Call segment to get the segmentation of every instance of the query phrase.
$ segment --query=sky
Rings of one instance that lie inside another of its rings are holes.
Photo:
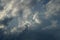
[[[0,40],[60,40],[60,0],[0,0]]]

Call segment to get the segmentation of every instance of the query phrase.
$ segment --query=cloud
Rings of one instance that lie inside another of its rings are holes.
[[[46,7],[47,11],[45,13],[46,17],[48,18],[52,16],[52,15],[56,15],[60,13],[55,13],[60,10],[59,0],[55,1],[57,0],[53,1],[54,0],[50,1],[47,5],[46,3]]]
[[[4,25],[0,25],[0,29],[3,29],[4,27]]]
[[[2,28],[4,29],[4,33],[6,34],[7,33],[7,34],[15,34],[16,33],[16,34],[20,32],[24,36],[25,35],[26,36],[28,34],[29,35],[29,32],[31,32],[32,33],[32,31],[34,32],[35,31],[36,32],[37,31],[37,32],[40,32],[41,34],[44,35],[42,34],[44,32],[45,33],[45,32],[49,34],[52,33],[52,34],[55,34],[53,33],[54,30],[58,30],[59,27],[60,25],[60,20],[59,17],[60,17],[60,14],[59,14],[60,13],[59,10],[60,10],[60,3],[59,3],[60,2],[59,0],[2,0],[2,6],[3,6],[3,10],[2,11],[0,11],[0,19],[2,22],[0,22],[1,25],[3,23],[3,25],[0,27],[0,30]],[[4,22],[7,24],[7,26],[4,26]],[[28,29],[29,32],[26,31]],[[9,20],[11,18],[12,18],[10,21]],[[56,35],[59,34],[57,33]],[[5,18],[7,18],[6,20]],[[28,26],[28,28],[26,26]],[[33,35],[33,37],[35,36]],[[32,30],[32,31],[29,30]],[[4,28],[4,27],[6,27]],[[7,28],[5,29],[5,28]],[[43,31],[41,32],[41,31]],[[24,37],[24,38],[26,38]],[[27,34],[26,34],[27,33]],[[34,34],[34,33],[33,33]],[[24,35],[23,34],[24,34]],[[26,34],[26,35],[25,35]],[[40,35],[40,34],[39,34]],[[47,35],[47,34],[46,34]],[[53,37],[52,38],[53,38]]]
[[[29,24],[29,25],[35,25],[35,23],[40,23],[38,17],[36,17],[35,19],[33,15],[35,15],[35,13],[32,12],[31,8],[30,8],[30,3],[32,2],[32,0],[1,0],[4,9],[0,12],[1,15],[0,15],[0,20],[2,20],[2,21],[5,20],[6,22],[5,23],[7,22],[8,26],[5,27],[8,28],[6,30],[8,29],[8,30],[12,30],[13,27],[17,27],[18,30],[18,27],[23,27],[24,26],[25,29],[25,25]],[[5,20],[6,16],[7,18],[12,18],[13,17],[13,19],[9,23]],[[22,13],[19,13],[19,11],[21,11],[22,10]],[[37,14],[36,16],[38,16]],[[31,6],[32,7],[32,6]],[[34,19],[33,18],[34,18]]]

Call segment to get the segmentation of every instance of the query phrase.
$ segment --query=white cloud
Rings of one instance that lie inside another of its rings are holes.
[[[40,24],[41,22],[41,20],[39,20],[38,13],[37,11],[33,16],[33,20],[37,23]]]

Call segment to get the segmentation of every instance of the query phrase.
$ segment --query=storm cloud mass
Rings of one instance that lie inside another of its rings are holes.
[[[0,0],[0,40],[60,40],[60,0]]]

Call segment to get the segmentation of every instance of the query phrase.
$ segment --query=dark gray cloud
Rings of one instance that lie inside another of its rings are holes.
[[[0,33],[1,37],[0,35],[0,40],[60,40],[60,33],[59,35],[60,31],[60,0],[1,0],[0,5]],[[1,25],[2,23],[2,27]]]

